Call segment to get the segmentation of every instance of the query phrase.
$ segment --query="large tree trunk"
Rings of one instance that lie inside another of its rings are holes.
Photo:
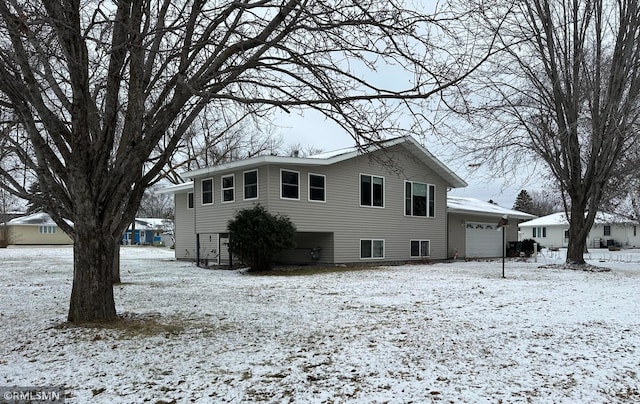
[[[577,203],[573,203],[571,208],[569,220],[569,238],[566,262],[569,264],[585,264],[584,253],[586,249],[587,237],[592,224],[585,217],[585,207],[581,206]]]
[[[97,321],[112,320],[117,317],[115,307],[113,288],[113,275],[114,257],[116,245],[112,236],[107,232],[103,232],[98,229],[87,229],[87,225],[76,224],[76,236],[74,242],[74,274],[68,321],[76,323],[88,321]]]
[[[116,238],[113,257],[112,276],[112,280],[113,284],[117,284],[121,283],[120,268],[120,240]]]

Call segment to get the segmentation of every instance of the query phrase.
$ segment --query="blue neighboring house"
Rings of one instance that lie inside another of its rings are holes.
[[[126,245],[160,245],[169,246],[173,244],[173,223],[170,219],[152,218],[135,218],[135,231],[132,236],[132,225],[129,226],[122,238],[121,244]]]

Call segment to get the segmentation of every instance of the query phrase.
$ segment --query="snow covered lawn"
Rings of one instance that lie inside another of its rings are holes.
[[[562,262],[561,253],[540,258],[539,263],[506,261],[506,279],[501,278],[501,261],[446,263],[331,272],[300,276],[254,276],[235,271],[204,270],[174,259],[172,250],[127,246],[121,251],[123,284],[115,287],[118,310],[126,319],[110,325],[79,327],[64,324],[72,280],[72,248],[66,247],[46,248],[9,248],[0,250],[0,386],[64,386],[70,403],[305,402],[551,402],[592,403],[640,402],[640,251],[592,252],[590,263],[610,267],[613,271],[600,273],[538,268],[541,264]]]

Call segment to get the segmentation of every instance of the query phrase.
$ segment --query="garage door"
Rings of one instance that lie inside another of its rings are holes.
[[[497,219],[495,223],[466,222],[466,229],[465,233],[466,245],[466,257],[502,257],[502,231],[498,231]]]

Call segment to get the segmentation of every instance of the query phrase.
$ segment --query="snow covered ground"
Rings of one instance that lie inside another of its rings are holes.
[[[64,386],[70,403],[305,402],[330,403],[359,402],[464,402],[615,403],[640,402],[640,251],[591,251],[590,263],[611,268],[611,272],[589,272],[538,268],[543,263],[562,263],[562,253],[549,253],[537,263],[506,261],[506,279],[501,278],[501,261],[443,263],[330,272],[297,276],[255,276],[236,271],[204,270],[189,263],[173,261],[173,251],[148,247],[125,247],[121,253],[123,285],[115,286],[117,308],[126,319],[108,326],[78,327],[65,324],[72,277],[72,248],[24,248],[0,249],[0,386]]]

